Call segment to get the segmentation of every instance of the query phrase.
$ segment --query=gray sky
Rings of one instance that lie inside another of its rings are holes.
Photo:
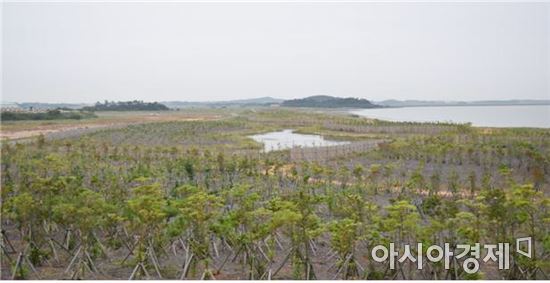
[[[375,100],[392,99],[453,100],[516,99],[550,99],[550,3],[544,3],[201,3],[27,3],[5,2],[2,11],[2,62],[3,70],[2,101],[71,102],[93,102],[106,99],[160,101],[174,100],[189,101],[241,99],[265,96],[291,98],[322,94],[359,97]]]

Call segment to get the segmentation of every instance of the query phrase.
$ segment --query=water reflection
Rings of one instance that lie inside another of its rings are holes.
[[[285,129],[285,130],[276,132],[272,132],[264,134],[260,134],[251,136],[250,137],[256,141],[264,144],[264,151],[268,152],[270,151],[288,149],[295,147],[311,147],[330,146],[348,144],[350,143],[346,141],[335,141],[325,140],[322,136],[318,135],[302,134],[295,133],[290,129]]]

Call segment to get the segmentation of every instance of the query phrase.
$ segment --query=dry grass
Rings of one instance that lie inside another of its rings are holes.
[[[223,118],[226,113],[218,111],[194,109],[187,111],[178,111],[158,112],[146,111],[124,112],[97,112],[98,118],[79,120],[61,120],[39,121],[16,121],[2,122],[0,128],[0,140],[22,139],[44,134],[54,133],[72,130],[103,128],[136,124],[159,122],[180,121],[214,120]]]

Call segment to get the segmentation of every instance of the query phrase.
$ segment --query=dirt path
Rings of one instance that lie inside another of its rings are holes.
[[[22,127],[22,129],[5,129],[3,126],[0,132],[0,140],[19,140],[29,138],[43,134],[47,136],[52,135],[71,132],[77,135],[80,133],[86,133],[102,129],[119,128],[131,125],[160,122],[183,121],[195,121],[216,120],[222,117],[218,115],[191,116],[167,115],[142,115],[144,116],[117,117],[117,118],[101,120],[83,120],[82,123],[77,124],[69,123],[66,124],[60,123],[45,124],[32,126]]]
[[[0,140],[23,139],[28,138],[42,134],[45,135],[53,133],[57,133],[67,131],[78,130],[91,129],[108,128],[118,124],[89,124],[91,125],[72,126],[50,127],[45,127],[38,129],[31,130],[11,131],[4,131],[0,132]]]

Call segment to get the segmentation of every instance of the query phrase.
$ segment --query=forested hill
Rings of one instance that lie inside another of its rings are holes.
[[[141,101],[133,100],[135,101],[117,102],[112,102],[106,101],[103,103],[98,102],[93,106],[83,107],[82,110],[89,111],[162,111],[170,109],[166,106],[157,102],[150,103]]]
[[[324,96],[314,96],[308,97],[301,99],[287,100],[282,103],[281,106],[290,107],[304,107],[327,108],[377,108],[381,106],[373,104],[369,101],[365,99],[351,98],[341,98],[329,96]]]

